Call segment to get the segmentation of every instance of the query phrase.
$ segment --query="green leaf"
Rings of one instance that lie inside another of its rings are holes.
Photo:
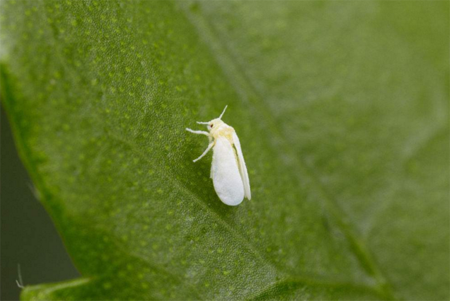
[[[162,299],[291,300],[312,299],[329,300],[396,299],[441,300],[449,298],[449,140],[448,121],[449,75],[449,3],[445,1],[350,1],[320,2],[304,1],[11,1],[1,1],[1,74],[3,102],[11,120],[19,150],[44,205],[52,217],[82,278],[60,283],[25,287],[22,300],[101,300]],[[206,148],[207,139],[187,133],[184,129],[217,117],[227,103],[229,107],[223,120],[237,129],[249,170],[253,198],[237,207],[227,207],[218,200],[209,177],[211,154],[195,164],[191,162]]]

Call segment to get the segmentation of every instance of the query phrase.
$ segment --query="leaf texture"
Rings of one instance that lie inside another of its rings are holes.
[[[392,299],[441,300],[449,298],[449,227],[448,64],[449,26],[448,2],[410,2],[217,1],[2,1],[1,26],[2,99],[10,117],[21,156],[83,279],[25,287],[23,300],[141,300],[145,299],[202,300],[223,299],[244,300],[353,300]],[[224,118],[239,134],[252,184],[252,199],[233,209],[220,203],[209,178],[210,156],[193,165],[192,161],[207,147],[204,138],[190,135],[183,129],[218,116],[226,103],[230,106]]]

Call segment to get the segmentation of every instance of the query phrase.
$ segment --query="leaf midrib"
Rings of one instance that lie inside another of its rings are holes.
[[[163,168],[159,168],[158,171],[163,176],[181,191],[182,191],[205,210],[209,214],[211,215],[214,220],[216,220],[230,233],[242,244],[246,246],[262,263],[266,264],[271,261],[266,258],[252,245],[238,232],[233,228],[224,220],[222,216],[218,214],[214,211],[207,207],[205,203],[194,193],[188,188],[183,185],[177,181],[174,180],[172,175],[168,175]],[[134,144],[122,138],[116,136],[110,133],[106,134],[112,139],[127,146],[134,152],[138,155],[145,161],[151,164],[155,164],[155,162],[149,160],[147,156],[139,150],[139,148]],[[275,266],[271,264],[270,266],[275,270],[279,270]]]
[[[162,168],[158,168],[159,173],[174,186],[184,193],[205,210],[211,217],[222,225],[230,234],[255,255],[261,263],[271,268],[276,272],[280,279],[269,284],[245,299],[252,300],[272,289],[280,285],[287,283],[295,284],[300,286],[306,284],[319,286],[348,287],[353,287],[372,292],[377,295],[380,295],[380,290],[362,283],[353,283],[340,281],[339,279],[322,279],[312,274],[295,275],[295,276],[286,273],[280,272],[281,268],[277,266],[269,259],[264,255],[244,237],[217,213],[206,206],[206,204],[192,191],[177,181]],[[145,161],[151,164],[158,164],[153,161],[149,160],[145,153],[141,152],[137,145],[113,134],[107,132],[107,135],[110,139],[122,144],[135,153]],[[126,253],[132,256],[148,262],[148,258],[135,252],[131,253],[127,251]],[[170,272],[162,268],[169,274]]]
[[[368,249],[356,233],[353,225],[339,206],[337,200],[333,198],[311,169],[302,159],[298,158],[288,144],[286,138],[279,130],[274,117],[271,112],[259,103],[266,103],[266,101],[260,102],[254,100],[266,98],[261,94],[239,64],[238,60],[232,52],[222,40],[212,24],[199,12],[194,17],[185,4],[181,4],[179,0],[173,0],[174,6],[178,6],[197,33],[203,43],[209,48],[212,55],[222,70],[225,76],[236,91],[243,103],[252,104],[247,107],[255,107],[259,112],[254,116],[259,116],[258,120],[263,122],[255,123],[272,133],[269,135],[273,140],[271,146],[275,145],[277,149],[282,148],[284,157],[290,157],[291,164],[287,164],[283,158],[286,168],[290,169],[294,166],[305,171],[310,179],[313,186],[321,195],[321,199],[336,220],[338,225],[345,235],[355,255],[363,269],[367,272],[370,277],[374,278],[378,286],[378,290],[387,298],[396,300],[393,290],[380,270]],[[298,181],[303,181],[299,177],[299,173],[295,172],[294,173]]]

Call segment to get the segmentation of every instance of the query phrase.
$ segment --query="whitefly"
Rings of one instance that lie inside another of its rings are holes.
[[[239,139],[233,127],[228,125],[221,120],[227,108],[227,105],[219,117],[208,122],[196,122],[199,124],[206,124],[208,131],[197,131],[187,128],[185,129],[192,133],[208,136],[209,144],[201,156],[194,160],[193,163],[204,157],[213,148],[213,157],[210,177],[213,179],[213,184],[216,192],[221,201],[226,204],[232,206],[237,206],[243,201],[244,197],[250,200],[251,198],[250,184],[247,170]]]

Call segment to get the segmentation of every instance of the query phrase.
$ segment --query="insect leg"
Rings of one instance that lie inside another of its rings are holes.
[[[201,156],[194,160],[192,161],[195,162],[199,160],[207,154],[214,145],[214,141],[210,143],[207,148],[203,153]]]
[[[210,134],[208,132],[204,131],[198,131],[187,128],[186,129],[186,130],[192,133],[196,134],[200,134],[205,135],[209,137],[210,137]]]

